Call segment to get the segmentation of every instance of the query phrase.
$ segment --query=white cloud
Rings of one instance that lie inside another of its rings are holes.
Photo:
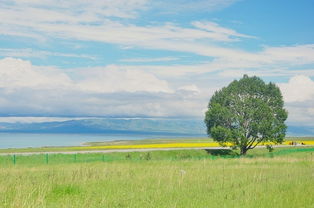
[[[159,62],[174,61],[179,60],[179,58],[175,57],[162,57],[160,58],[136,58],[122,59],[119,61],[124,62],[131,62],[129,63],[133,62],[138,63],[155,62]]]
[[[32,37],[36,37],[40,36],[44,39],[49,38],[59,38],[75,40],[99,41],[100,42],[118,44],[124,47],[136,47],[194,53],[194,54],[216,58],[210,65],[211,71],[215,68],[216,70],[235,69],[239,68],[243,69],[254,68],[281,67],[288,64],[295,65],[314,64],[314,44],[292,46],[272,47],[265,47],[257,52],[250,52],[239,49],[219,46],[221,42],[235,41],[241,38],[252,38],[252,36],[246,34],[242,34],[232,29],[221,26],[214,22],[204,21],[193,21],[191,27],[184,27],[171,23],[165,23],[161,25],[150,25],[140,26],[117,20],[113,20],[108,17],[112,16],[116,16],[129,18],[134,16],[139,9],[148,9],[149,5],[147,0],[117,1],[110,0],[92,3],[79,0],[67,2],[61,1],[57,5],[55,1],[49,0],[45,1],[18,1],[14,4],[6,2],[0,8],[0,34],[18,35]],[[212,0],[213,1],[196,1],[204,5],[220,5],[233,3],[234,1],[225,1],[221,2]],[[66,54],[57,53],[53,54],[47,54],[42,51],[35,54],[40,56],[51,55],[57,56]],[[21,51],[19,55],[25,54],[25,51]]]
[[[314,100],[314,81],[309,78],[309,77],[303,75],[299,75],[291,78],[288,83],[283,83],[279,84],[281,90],[285,101],[288,102],[302,102],[312,100]],[[313,102],[313,106],[314,108],[314,104]]]
[[[285,64],[290,63],[298,65],[309,64],[313,64],[314,62],[314,44],[307,44],[305,45],[286,46],[278,47],[265,47],[265,48],[262,52],[258,54],[259,56],[259,61],[263,62],[264,63],[275,63],[273,62],[281,63]]]
[[[168,82],[159,78],[152,73],[137,69],[126,69],[113,66],[79,69],[70,77],[59,69],[50,67],[45,67],[33,66],[30,62],[19,59],[10,58],[0,59],[0,115],[37,116],[47,115],[54,116],[110,116],[114,115],[133,116],[201,116],[202,112],[198,109],[203,109],[206,105],[207,100],[200,93],[201,90],[195,85],[189,85],[176,87],[172,83],[170,87]]]
[[[0,122],[11,123],[34,123],[49,122],[53,122],[60,121],[58,122],[72,120],[77,120],[89,118],[91,117],[78,117],[80,118],[72,117],[0,117]]]
[[[232,29],[221,26],[214,22],[204,21],[193,21],[191,27],[185,27],[170,23],[166,23],[159,25],[154,24],[150,25],[140,26],[132,24],[127,21],[115,20],[110,19],[111,16],[128,18],[135,17],[137,11],[165,4],[186,5],[199,5],[210,8],[229,5],[236,1],[230,0],[225,0],[221,1],[213,0],[199,0],[192,3],[187,1],[161,2],[153,3],[147,0],[133,0],[129,1],[125,0],[116,1],[110,0],[103,1],[87,2],[82,0],[68,1],[55,1],[51,0],[39,1],[31,0],[33,1],[5,1],[0,7],[0,34],[18,35],[38,38],[39,35],[42,39],[51,38],[61,38],[75,40],[86,40],[117,44],[126,47],[136,47],[186,52],[216,58],[211,64],[211,68],[215,68],[220,70],[241,68],[242,69],[252,68],[281,67],[288,64],[295,65],[314,64],[314,44],[292,46],[272,47],[266,47],[257,52],[250,52],[239,49],[219,46],[220,42],[225,42],[237,40],[240,38],[252,38],[252,36],[246,34],[242,34]],[[55,56],[62,55],[66,56],[66,54],[60,54],[56,53]],[[48,55],[41,52],[40,56]]]
[[[138,10],[147,9],[149,4],[148,0],[125,0],[115,1],[111,0],[87,2],[82,0],[56,2],[52,0],[45,1],[14,1],[16,2],[6,1],[0,8],[0,17],[1,21],[0,26],[0,34],[39,38],[43,40],[51,38],[59,38],[98,41],[102,42],[120,44],[125,46],[129,45],[137,47],[148,47],[150,42],[158,42],[166,40],[183,42],[207,39],[207,41],[231,41],[236,40],[232,37],[249,37],[251,36],[240,34],[233,30],[222,27],[215,23],[209,22],[204,23],[200,22],[194,22],[194,27],[181,27],[171,23],[165,23],[162,25],[152,25],[138,26],[118,19],[113,20],[109,17],[134,18]],[[212,5],[208,7],[216,7],[213,5],[225,5],[234,2],[230,0],[218,1],[207,1],[193,2],[193,5],[200,3],[203,5]]]
[[[66,53],[52,52],[48,51],[34,50],[30,48],[18,48],[14,49],[10,48],[0,48],[0,56],[9,57],[31,57],[42,58],[46,58],[49,56],[66,57],[81,58],[95,60],[96,58],[92,56],[81,54],[72,54]]]
[[[27,8],[34,13],[35,17],[41,17],[43,21],[52,21],[50,20],[59,21],[66,21],[70,20],[74,22],[82,20],[85,21],[92,21],[99,20],[100,17],[110,17],[131,18],[135,16],[137,10],[145,9],[147,4],[148,0],[107,0],[97,1],[75,0],[68,1],[56,0],[39,0],[41,1],[33,0],[15,0],[13,1],[5,0],[2,4],[4,8],[10,9],[22,12],[27,12]],[[85,16],[85,20],[81,19]],[[79,18],[75,19],[75,16]]]
[[[58,20],[49,22],[44,22],[31,19],[28,20],[20,19],[20,14],[16,13],[11,15],[0,17],[2,20],[2,24],[6,24],[6,27],[0,30],[1,34],[18,35],[24,36],[26,34],[30,36],[42,34],[43,38],[48,35],[51,38],[56,37],[68,39],[87,40],[126,45],[145,47],[150,47],[154,46],[151,42],[160,42],[164,41],[177,44],[180,40],[182,43],[189,40],[189,42],[198,40],[217,41],[233,41],[232,34],[223,33],[214,31],[208,31],[201,29],[190,27],[182,27],[169,23],[159,26],[150,25],[146,26],[140,26],[129,24],[124,24],[106,19],[102,20],[100,24],[87,24],[63,22],[58,22]],[[164,45],[155,45],[157,49]],[[170,49],[166,47],[160,49]],[[212,49],[216,51],[217,47]],[[174,50],[178,50],[175,47]]]
[[[114,66],[110,66],[105,68],[95,69],[91,71],[85,71],[81,74],[84,78],[84,80],[79,82],[78,84],[81,89],[101,93],[110,93],[119,91],[132,92],[144,91],[147,92],[160,92],[171,93],[172,91],[168,85],[166,81],[158,79],[157,77],[152,74],[147,72],[134,69],[135,70],[128,70],[120,69]]]
[[[68,88],[72,86],[72,82],[68,76],[64,73],[59,70],[52,68],[46,67],[44,70],[39,67],[34,67],[29,61],[25,61],[20,59],[9,58],[5,58],[0,60],[0,87],[11,90],[13,89],[26,87],[35,88],[48,89],[52,89]]]
[[[172,92],[166,81],[158,79],[155,75],[147,72],[134,69],[130,70],[116,67],[114,65],[106,67],[91,68],[88,70],[82,70],[73,75],[74,78],[77,74],[83,79],[72,79],[60,69],[49,67],[42,67],[34,66],[28,61],[12,58],[5,58],[0,60],[0,87],[7,89],[25,88],[23,87],[41,89],[64,89],[89,91],[95,93],[108,93],[124,91],[127,92],[135,92],[139,91],[148,92]]]
[[[189,12],[198,11],[196,12],[204,11],[209,12],[222,9],[231,5],[240,0],[196,0],[192,1],[188,0],[174,0],[170,1],[160,0],[152,0],[151,2],[150,0],[150,5],[154,8],[165,14],[170,14],[184,12]]]
[[[200,92],[200,90],[196,85],[192,84],[191,85],[187,85],[180,87],[179,86],[179,90],[188,91],[192,92],[194,94],[199,94]]]
[[[314,107],[312,106],[307,106],[303,104],[305,103],[300,103],[297,105],[291,105],[287,104],[286,107],[286,108],[288,111],[288,117],[287,121],[288,125],[303,126],[309,126],[312,128],[314,127],[313,123],[314,111]],[[314,100],[311,101],[314,102]]]
[[[288,119],[289,124],[300,126],[300,125],[307,126],[313,126],[314,108],[314,81],[309,77],[302,75],[297,75],[292,77],[291,77],[288,83],[279,83],[278,86],[280,87],[285,103],[287,109],[289,114]]]
[[[216,23],[214,22],[204,22],[196,21],[191,24],[198,28],[211,32],[212,32],[213,37],[215,37],[215,39],[219,39],[222,41],[229,41],[238,40],[231,37],[253,38],[255,38],[255,37],[239,33],[234,30],[228,28],[222,27]]]
[[[196,116],[203,117],[203,110],[207,105],[209,99],[215,90],[227,85],[237,74],[227,77],[214,73],[210,75],[196,74],[192,70],[208,71],[206,65],[186,66],[167,66],[163,73],[164,66],[127,66],[111,65],[102,67],[71,69],[71,77],[59,68],[33,66],[31,62],[12,58],[0,59],[0,115],[17,115],[22,116],[26,115],[79,116],[110,116],[114,115],[125,116]],[[291,78],[288,83],[278,83],[285,99],[286,108],[289,112],[289,122],[309,123],[313,121],[314,104],[314,81],[302,74]],[[190,76],[180,76],[180,69]]]

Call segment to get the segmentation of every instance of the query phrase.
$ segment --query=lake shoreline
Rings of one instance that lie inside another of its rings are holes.
[[[23,148],[30,148],[53,147],[57,147],[80,146],[85,143],[92,142],[111,142],[119,140],[133,140],[150,139],[167,138],[190,137],[204,137],[207,135],[191,134],[175,134],[177,135],[169,134],[133,134],[93,134],[95,133],[86,134],[74,133],[76,134],[50,133],[14,133],[0,133],[0,149],[5,149],[12,148],[10,149]]]

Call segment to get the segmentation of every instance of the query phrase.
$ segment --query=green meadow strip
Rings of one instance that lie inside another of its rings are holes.
[[[9,166],[24,165],[29,165],[33,166],[46,164],[47,165],[75,163],[105,162],[124,161],[131,161],[154,160],[158,161],[161,160],[165,160],[178,161],[187,159],[194,160],[199,160],[208,159],[212,160],[221,159],[227,159],[269,157],[279,157],[284,155],[295,154],[299,154],[311,152],[314,152],[314,148],[300,148],[292,147],[294,148],[279,149],[279,148],[274,151],[269,153],[266,149],[256,149],[252,151],[252,153],[245,156],[240,156],[229,150],[182,150],[160,151],[145,152],[113,153],[101,154],[103,153],[67,154],[47,154],[49,153],[34,155],[12,155],[0,156],[0,165],[3,167]]]

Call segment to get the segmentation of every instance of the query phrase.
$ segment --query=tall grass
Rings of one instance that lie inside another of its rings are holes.
[[[309,208],[314,206],[313,190],[314,184],[314,156],[312,152],[296,152],[289,154],[273,155],[273,158],[269,157],[238,158],[234,159],[205,157],[196,157],[196,155],[205,153],[190,152],[185,155],[183,150],[175,153],[171,152],[163,153],[174,159],[167,160],[165,155],[152,152],[149,159],[146,153],[122,154],[118,154],[111,157],[121,158],[120,160],[88,162],[79,161],[60,164],[53,164],[47,165],[40,162],[32,164],[28,163],[22,163],[15,165],[5,165],[0,168],[0,207],[112,207],[224,207],[296,207]]]

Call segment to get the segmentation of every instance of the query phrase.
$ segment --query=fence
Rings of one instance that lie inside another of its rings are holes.
[[[111,155],[99,154],[76,154],[78,153],[72,154],[54,154],[44,153],[46,154],[26,155],[17,154],[2,156],[0,156],[0,165],[12,165],[27,164],[31,165],[38,164],[50,164],[71,163],[94,162],[98,161],[107,162],[108,162],[121,159],[123,159],[122,158],[110,156]]]
[[[184,151],[182,152],[170,155],[159,156],[155,157],[155,153],[151,152],[143,152],[121,153],[113,153],[109,154],[97,153],[88,153],[82,154],[78,153],[68,154],[64,154],[46,153],[42,154],[26,155],[16,154],[10,155],[0,156],[0,166],[12,166],[22,164],[24,165],[49,164],[80,163],[93,162],[107,162],[129,160],[134,160],[132,161],[163,159],[171,160],[194,159],[209,159],[213,160],[220,159],[231,159],[240,158],[240,156],[235,154],[231,154],[227,152],[222,152],[218,154],[217,153],[209,152],[205,155],[194,155]],[[314,148],[299,148],[295,149],[279,149],[274,152],[272,152],[262,155],[250,155],[244,156],[245,158],[266,157],[274,157],[293,153],[302,152],[314,152]]]

